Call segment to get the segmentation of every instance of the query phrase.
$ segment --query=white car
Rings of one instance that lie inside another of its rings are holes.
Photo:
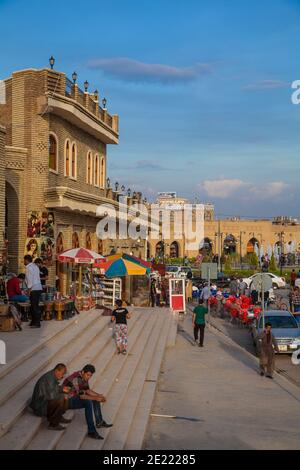
[[[271,277],[273,289],[286,288],[286,280],[283,278],[276,275],[272,273],[264,273]],[[258,274],[257,272],[256,274],[255,274],[248,278],[244,278],[243,280],[247,285],[248,289],[249,288],[252,282]]]
[[[166,267],[166,276],[169,277],[181,277],[186,278],[188,274],[188,273],[192,273],[191,268],[186,266],[182,266],[170,265]]]

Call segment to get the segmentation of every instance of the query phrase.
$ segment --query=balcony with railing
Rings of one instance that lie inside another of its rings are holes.
[[[87,116],[91,118],[94,123],[98,122],[101,127],[106,130],[107,143],[117,143],[119,130],[118,115],[110,115],[107,110],[99,106],[99,97],[98,93],[89,93],[86,88],[84,92],[80,87],[65,76],[65,74],[51,69],[43,69],[42,72],[44,75],[44,88],[47,95],[52,102],[51,106],[53,110],[53,100],[57,99],[66,104],[72,104],[75,108],[75,112],[80,111]],[[110,136],[113,141],[110,141]]]

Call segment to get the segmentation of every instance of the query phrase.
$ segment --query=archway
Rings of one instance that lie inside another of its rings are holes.
[[[90,232],[87,232],[86,235],[86,248],[90,250],[92,249],[92,243],[91,236]]]
[[[224,241],[224,254],[227,255],[235,254],[237,251],[237,241],[235,237],[231,234],[227,235]]]
[[[8,242],[7,249],[7,253],[9,266],[9,270],[18,273],[19,247],[20,234],[19,231],[19,201],[17,193],[13,187],[10,183],[6,182],[6,196],[5,219],[5,238]]]
[[[79,242],[79,238],[77,232],[74,232],[72,235],[72,246],[73,250],[75,248],[79,248],[80,246]]]
[[[164,243],[162,242],[158,242],[156,245],[156,251],[155,249],[156,257],[160,258],[164,256]]]
[[[255,238],[253,238],[248,242],[247,247],[247,254],[252,254],[256,252],[255,249],[256,251],[255,247],[257,246],[259,250],[260,246],[259,241]]]
[[[206,237],[207,238],[204,238],[200,244],[200,253],[205,254],[211,254],[213,250],[213,244],[212,240]]]
[[[178,242],[174,241],[170,246],[170,257],[171,259],[178,258],[179,258],[179,247]]]

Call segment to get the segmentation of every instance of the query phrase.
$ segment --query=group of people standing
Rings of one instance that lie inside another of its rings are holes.
[[[18,276],[12,273],[10,278],[7,282],[6,288],[8,300],[11,302],[17,302],[19,303],[30,302],[31,306],[31,313],[32,319],[30,325],[33,328],[40,328],[41,316],[41,311],[39,305],[40,299],[42,292],[46,290],[46,282],[48,278],[48,270],[41,259],[37,258],[34,262],[30,255],[26,255],[24,258],[24,262],[26,273],[19,274]]]

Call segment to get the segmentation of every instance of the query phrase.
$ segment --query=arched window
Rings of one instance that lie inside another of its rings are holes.
[[[174,259],[175,258],[179,258],[179,247],[178,242],[175,241],[171,244],[170,249],[170,258]]]
[[[165,247],[163,242],[159,242],[156,244],[156,248],[155,251],[156,257],[161,258],[164,256]]]
[[[52,132],[49,136],[49,169],[52,171],[57,172],[58,170],[58,145],[57,138]]]
[[[95,186],[99,186],[99,158],[98,154],[95,155],[94,170],[94,184]]]
[[[56,252],[58,255],[62,253],[64,250],[64,245],[63,234],[60,232],[57,237],[56,242]]]
[[[228,235],[227,235],[224,241],[224,251],[225,255],[230,255],[236,253],[237,249],[237,241],[235,237],[231,234],[230,234]]]
[[[79,240],[79,238],[77,232],[74,232],[72,235],[72,247],[73,249],[78,248],[80,247]]]
[[[69,140],[66,140],[65,147],[65,159],[64,157],[65,165],[65,176],[70,176],[70,144]]]
[[[93,168],[92,153],[89,151],[87,155],[87,171],[86,180],[87,184],[93,184]]]
[[[104,157],[101,157],[100,164],[100,187],[103,188],[105,187],[105,161]]]
[[[91,236],[90,232],[87,232],[86,235],[86,248],[90,250],[92,250],[92,243]]]
[[[203,239],[200,244],[200,247],[199,247],[202,254],[204,253],[207,254],[211,254],[213,250],[213,242],[207,237]]]
[[[259,254],[259,250],[260,246],[259,241],[255,238],[253,238],[248,242],[247,247],[247,254],[252,254],[254,253]]]
[[[71,168],[71,178],[76,179],[77,177],[77,150],[76,145],[74,142],[72,145]]]

